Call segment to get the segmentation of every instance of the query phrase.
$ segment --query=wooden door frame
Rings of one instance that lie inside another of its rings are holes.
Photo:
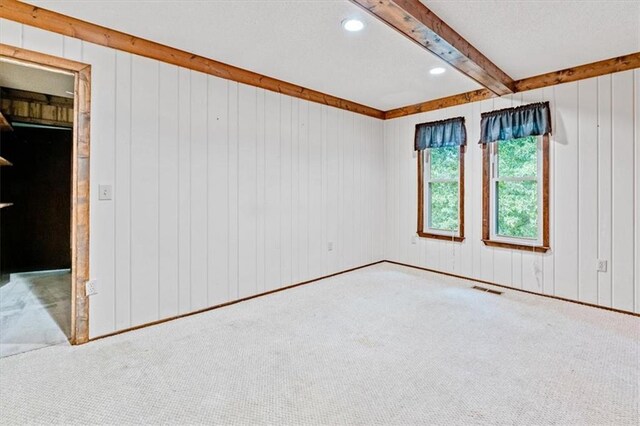
[[[85,286],[89,278],[90,204],[90,122],[91,66],[86,64],[0,43],[0,57],[29,66],[41,67],[68,72],[74,75],[75,83],[73,135],[72,175],[71,248],[72,267],[71,334],[69,338],[72,344],[81,344],[89,341],[89,300],[86,294]]]

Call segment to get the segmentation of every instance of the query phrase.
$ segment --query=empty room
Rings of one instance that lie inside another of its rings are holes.
[[[640,0],[91,0],[0,0],[0,424],[351,425],[639,425],[640,419]]]

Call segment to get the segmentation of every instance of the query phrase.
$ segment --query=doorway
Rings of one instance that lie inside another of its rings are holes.
[[[0,357],[57,344],[78,344],[88,341],[88,299],[84,288],[89,276],[89,149],[90,67],[85,64],[0,44],[0,179]]]

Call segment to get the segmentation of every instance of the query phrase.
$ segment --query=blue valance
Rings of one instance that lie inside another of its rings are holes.
[[[481,114],[481,135],[480,144],[489,143],[500,140],[506,140],[531,136],[551,134],[551,118],[549,102],[542,102],[517,107],[498,110]]]
[[[464,117],[456,117],[450,119],[425,123],[417,124],[415,134],[415,150],[419,151],[429,148],[449,147],[466,145],[466,130]]]

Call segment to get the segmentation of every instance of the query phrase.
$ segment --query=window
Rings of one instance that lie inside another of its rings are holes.
[[[419,152],[418,158],[419,164],[418,168],[419,180],[418,235],[423,237],[457,241],[464,241],[464,146],[454,146],[450,147],[429,148]]]
[[[548,172],[548,135],[543,136],[530,136],[516,139],[502,140],[483,145],[484,156],[483,191],[483,241],[488,245],[543,252],[548,249]]]

